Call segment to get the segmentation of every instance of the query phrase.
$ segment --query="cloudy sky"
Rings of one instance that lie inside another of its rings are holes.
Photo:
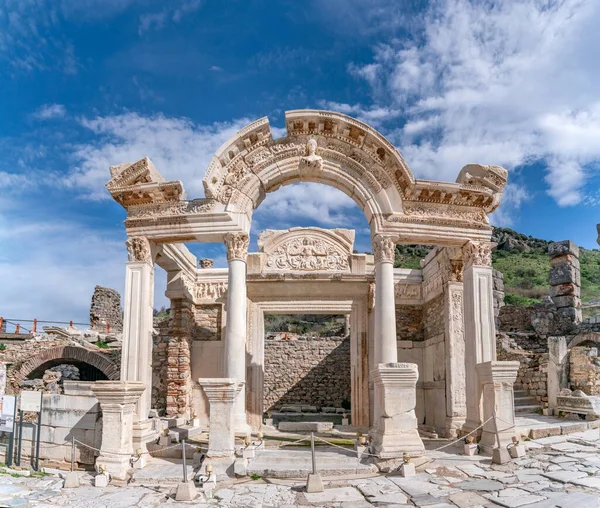
[[[600,220],[599,164],[600,151],[600,2],[592,0],[463,1],[327,0],[287,1],[245,0],[3,0],[0,10],[0,312],[6,318],[86,321],[90,298],[96,283],[122,290],[125,258],[123,212],[103,188],[109,177],[108,166],[149,156],[166,178],[183,180],[190,198],[203,196],[201,180],[211,155],[230,135],[257,117],[268,116],[273,127],[283,128],[285,110],[305,108],[334,109],[368,122],[394,142],[417,177],[454,181],[461,167],[470,162],[502,165],[510,170],[508,190],[493,222],[533,236],[557,240],[568,238],[587,248],[596,248],[595,227]],[[300,184],[271,193],[255,214],[253,234],[262,229],[309,225],[356,228],[358,250],[370,250],[366,221],[352,200],[330,187]],[[210,244],[191,247],[198,256],[214,257],[223,266],[224,247]],[[162,305],[164,276],[158,273],[157,306]]]

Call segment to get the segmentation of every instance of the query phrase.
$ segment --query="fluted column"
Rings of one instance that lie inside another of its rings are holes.
[[[495,326],[493,310],[493,285],[491,261],[493,244],[489,242],[469,242],[463,247],[464,261],[464,303],[465,369],[467,404],[467,416],[466,427],[469,431],[480,425],[483,416],[481,403],[482,389],[477,371],[477,364],[496,360],[496,349]]]
[[[243,384],[235,399],[234,406],[234,425],[236,434],[250,434],[251,429],[247,422],[245,406],[246,358],[247,314],[246,264],[249,241],[248,235],[241,233],[228,233],[224,239],[227,250],[227,256],[229,268],[228,275],[227,310],[225,349],[225,377],[234,379]]]
[[[397,352],[396,323],[393,266],[395,255],[395,242],[389,237],[381,235],[376,235],[373,240],[373,249],[375,260],[376,284],[375,311],[375,365],[382,363],[396,363],[398,359]]]

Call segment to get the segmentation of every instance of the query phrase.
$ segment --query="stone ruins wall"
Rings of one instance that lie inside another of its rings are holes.
[[[222,312],[223,306],[220,304],[214,304],[212,305],[198,305],[194,307],[194,314],[195,326],[192,331],[192,340],[215,341],[221,340],[222,326]]]
[[[295,340],[281,340],[265,339],[264,405],[265,411],[291,404],[301,404],[322,407],[342,407],[342,402],[351,400],[351,390],[350,337],[332,337],[310,338],[306,337]]]
[[[549,244],[548,251],[552,267],[550,273],[551,296],[553,302],[556,307],[556,313],[563,326],[567,329],[582,322],[581,298],[580,300],[581,291],[579,249],[573,242],[567,241],[562,241]]]
[[[396,305],[396,324],[397,340],[424,341],[423,311],[423,307],[418,305]]]
[[[119,293],[113,289],[107,288],[100,286],[96,286],[92,297],[90,309],[90,317],[91,329],[101,331],[106,331],[108,324],[111,332],[121,332],[123,328],[123,313],[121,307],[121,298]]]
[[[600,395],[600,360],[597,347],[581,346],[570,348],[569,355],[569,361],[570,373],[569,377],[571,390],[580,390],[589,395]]]
[[[152,370],[153,379],[152,382],[151,407],[157,409],[160,415],[164,415],[166,411],[167,391],[167,375],[168,357],[169,331],[171,327],[172,317],[173,316],[169,315],[161,319],[154,319],[154,329],[158,332],[153,335]]]
[[[503,274],[497,270],[494,269],[492,272],[493,282],[493,297],[494,317],[496,328],[499,328],[499,316],[501,308],[504,307],[504,285]]]
[[[444,301],[443,293],[425,303],[423,312],[424,316],[424,338],[428,339],[444,333],[445,322]]]
[[[499,361],[519,361],[520,365],[514,387],[517,390],[522,389],[527,390],[529,394],[535,396],[540,403],[548,401],[547,383],[548,361],[548,352],[547,341],[541,339],[534,334],[522,334],[509,336],[505,334],[499,334],[497,344],[497,357]]]

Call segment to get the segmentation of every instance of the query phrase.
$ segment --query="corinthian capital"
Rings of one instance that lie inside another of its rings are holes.
[[[395,244],[391,237],[386,236],[382,235],[376,235],[373,240],[373,250],[376,263],[385,262],[389,262],[393,263],[395,258]]]
[[[227,257],[228,261],[237,260],[246,261],[248,252],[249,240],[249,236],[244,233],[229,233],[225,235],[224,240],[227,250]]]
[[[495,246],[495,244],[490,242],[475,242],[469,241],[463,248],[463,258],[465,267],[472,266],[476,266],[491,267],[492,263],[492,250]]]
[[[152,257],[151,253],[150,244],[147,238],[143,237],[137,237],[133,238],[126,239],[126,245],[128,253],[128,260],[131,262],[143,262],[152,263]]]

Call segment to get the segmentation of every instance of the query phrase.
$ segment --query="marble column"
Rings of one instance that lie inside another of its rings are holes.
[[[376,366],[381,363],[396,363],[398,358],[397,351],[396,320],[393,267],[395,256],[395,242],[389,237],[381,235],[376,235],[373,240],[373,249],[375,260],[376,286],[375,305],[375,328],[374,365]]]
[[[548,407],[553,410],[557,410],[557,399],[561,389],[568,388],[568,356],[568,350],[566,337],[562,336],[558,337],[547,337],[549,357],[547,373],[547,383]]]
[[[207,455],[209,463],[213,464],[214,472],[219,476],[231,476],[234,461],[235,443],[235,421],[234,406],[244,385],[233,378],[200,378],[198,381],[208,398],[210,410],[209,429],[209,439]]]
[[[416,384],[418,377],[418,368],[416,364],[406,363],[391,363],[385,364],[379,363],[373,372],[373,378],[375,386],[375,410],[373,427],[370,432],[372,440],[372,452],[381,459],[396,458],[402,457],[405,452],[419,452],[424,450],[424,446],[418,432],[418,425],[415,411],[416,403]]]
[[[131,460],[134,455],[133,434],[133,423],[135,406],[146,389],[145,383],[137,381],[97,381],[92,384],[92,391],[99,402],[102,413],[102,443],[100,447],[100,455],[96,458],[95,470],[108,473],[114,478],[120,480],[128,479],[132,467]]]
[[[152,341],[153,319],[154,269],[151,245],[147,238],[141,237],[129,238],[126,243],[128,251],[129,261],[126,265],[126,274],[124,304],[123,335],[121,370],[121,380],[142,382],[146,388],[137,402],[134,417],[134,446],[145,448],[145,443],[153,439],[155,433],[148,418],[151,402],[152,374]]]
[[[494,416],[497,417],[484,425],[481,438],[479,444],[485,453],[491,453],[493,449],[498,446],[504,450],[512,441],[512,437],[516,435],[513,386],[516,379],[519,366],[519,361],[488,361],[477,365],[477,371],[482,388],[483,400],[482,406],[483,422]],[[500,444],[497,439],[496,432],[499,438]]]
[[[237,380],[242,385],[234,403],[234,423],[236,435],[248,435],[252,432],[247,422],[245,402],[246,398],[245,388],[246,378],[246,354],[247,320],[246,264],[249,241],[248,235],[241,233],[228,233],[224,239],[227,249],[227,256],[229,268],[228,275],[227,308],[225,348],[225,377]]]
[[[482,421],[482,409],[481,404],[482,390],[476,368],[477,364],[496,360],[496,337],[493,307],[493,282],[491,261],[493,244],[488,242],[469,242],[463,247],[464,261],[463,285],[464,297],[464,305],[465,369],[467,416],[465,427],[467,431],[472,430],[480,425]]]

